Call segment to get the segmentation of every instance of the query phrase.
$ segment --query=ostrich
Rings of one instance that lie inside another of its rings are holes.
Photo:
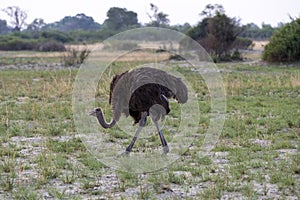
[[[134,69],[115,76],[113,78],[110,85],[110,90],[109,103],[112,107],[112,119],[108,124],[104,118],[103,113],[101,108],[97,108],[90,113],[90,115],[97,117],[98,121],[103,128],[110,128],[114,126],[119,119],[122,113],[125,114],[126,117],[130,115],[134,120],[133,126],[138,123],[139,125],[134,136],[123,154],[128,154],[130,153],[139,134],[142,129],[146,124],[147,116],[150,116],[155,124],[163,147],[163,153],[166,154],[169,152],[169,147],[160,127],[158,121],[171,111],[170,110],[168,99],[172,98],[176,99],[178,103],[186,103],[188,99],[188,93],[186,85],[182,81],[181,79],[169,74],[164,71],[158,69],[147,67],[143,67]]]

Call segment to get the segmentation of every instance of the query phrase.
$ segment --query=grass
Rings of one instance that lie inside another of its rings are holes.
[[[21,53],[18,51],[0,51],[2,57],[0,62],[0,66],[5,65],[16,65],[14,64],[21,65],[41,64],[58,63],[59,63],[61,58],[59,57],[63,55],[63,53],[59,53],[55,52],[56,53],[43,52],[39,52],[39,53],[31,51],[24,51]]]
[[[24,70],[0,70],[0,199],[40,199],[44,198],[61,199],[159,199],[163,198],[176,199],[187,198],[185,199],[254,198],[280,199],[286,197],[299,198],[300,176],[299,134],[300,130],[300,69],[298,65],[294,67],[280,66],[252,66],[241,63],[235,64],[220,64],[227,95],[227,113],[225,125],[217,145],[210,154],[200,158],[197,153],[209,124],[209,94],[203,82],[197,75],[187,72],[198,95],[201,117],[193,146],[166,169],[156,172],[144,174],[136,174],[112,170],[96,159],[86,148],[82,141],[77,137],[71,109],[71,92],[77,70],[48,70],[44,71]],[[171,130],[165,130],[167,140],[171,138],[178,125],[176,117],[180,108],[171,102],[172,111],[166,125]],[[118,142],[122,145],[128,144],[130,139],[121,129],[104,130],[109,136],[108,140]],[[135,150],[160,145],[158,137],[138,140]],[[98,89],[99,106],[106,105],[107,99],[100,98],[109,91],[107,85]],[[107,81],[111,78],[108,71]],[[115,64],[123,66],[124,62]],[[142,141],[147,141],[146,146]]]

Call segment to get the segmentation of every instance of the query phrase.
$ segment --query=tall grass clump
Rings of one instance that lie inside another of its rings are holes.
[[[74,66],[81,65],[88,56],[89,55],[91,51],[86,47],[82,48],[84,49],[69,48],[64,56],[63,55],[62,62],[67,66]]]

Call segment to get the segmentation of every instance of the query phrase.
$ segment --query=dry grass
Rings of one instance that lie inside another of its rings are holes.
[[[26,51],[21,51],[23,52],[15,51],[0,51],[1,56],[8,58],[29,58],[42,57],[46,58],[53,57],[61,57],[63,54],[63,52],[44,52]]]
[[[294,87],[299,87],[300,85],[300,73],[299,72],[294,74],[293,74],[290,79],[291,83],[291,86]]]
[[[254,45],[255,44],[253,48],[253,50],[256,50],[263,51],[265,46],[270,42],[268,41],[254,41]]]
[[[251,51],[247,51],[246,53],[243,53],[243,58],[247,58],[245,59],[253,61],[259,60],[261,59],[261,55],[263,51],[265,46],[270,42],[268,41],[253,41],[254,45]]]
[[[146,42],[142,41],[137,44],[142,48],[157,49],[162,47],[163,46],[167,49],[173,48],[178,49],[180,44],[172,42],[164,42],[164,44],[161,43],[163,42]],[[102,49],[103,47],[103,43],[93,43],[95,44],[78,45],[66,45],[66,48],[75,48],[80,50],[86,48],[93,50],[94,49]]]
[[[92,52],[93,56],[95,56],[97,57],[97,61],[109,62],[110,61],[117,61],[115,60],[122,62],[138,62],[161,61],[166,60],[169,58],[170,54],[168,53],[159,53],[140,51],[128,52],[130,53],[122,52],[114,52],[100,51],[98,52]]]
[[[173,49],[173,48],[177,49],[179,45],[177,44],[166,43],[162,45],[161,43],[157,42],[142,42],[138,43],[138,47],[142,50],[140,51],[132,51],[134,52],[126,51],[117,52],[115,51],[107,51],[103,50],[103,44],[101,43],[82,45],[66,45],[66,49],[74,49],[80,52],[87,49],[91,51],[91,53],[98,57],[100,61],[112,61],[117,59],[119,61],[126,61],[130,62],[135,61],[147,61],[145,62],[154,61],[160,61],[168,59],[170,54],[166,52],[164,53],[156,53],[150,50],[152,49],[156,49],[160,48],[165,49]],[[5,51],[0,51],[0,54],[7,59],[14,58],[23,58],[27,59],[34,58],[62,58],[68,53],[64,52],[40,52],[24,51],[20,52],[12,51],[9,52]]]

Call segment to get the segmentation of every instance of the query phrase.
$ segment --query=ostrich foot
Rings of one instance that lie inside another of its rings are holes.
[[[169,152],[169,148],[167,144],[166,146],[163,147],[163,154],[167,154]]]
[[[117,158],[125,157],[130,155],[130,151],[124,151],[124,152],[118,155],[117,154]]]

